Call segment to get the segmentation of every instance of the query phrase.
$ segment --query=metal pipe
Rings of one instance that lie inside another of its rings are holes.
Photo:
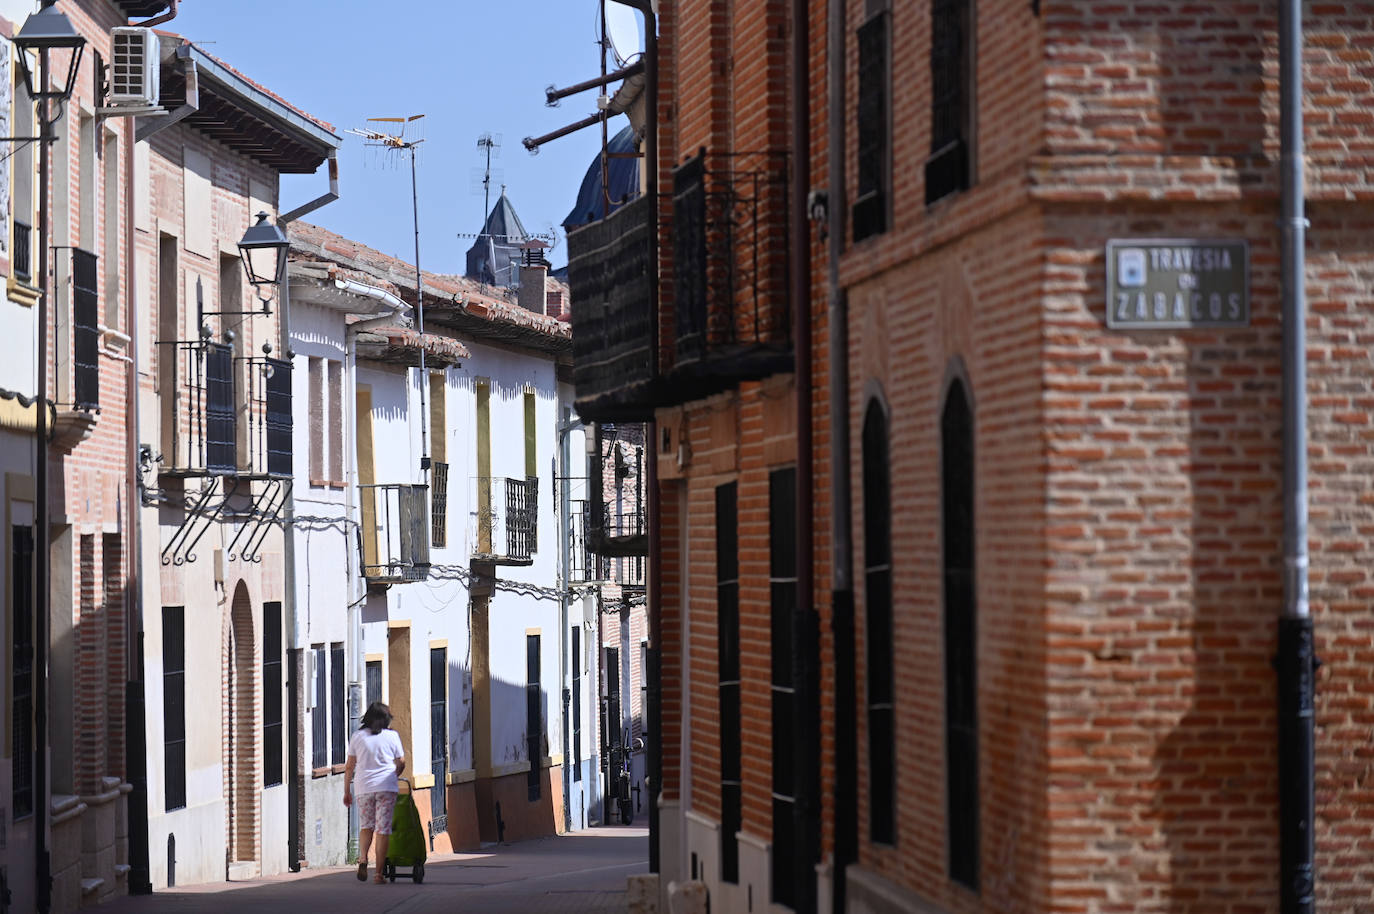
[[[583,119],[538,137],[526,137],[521,142],[527,150],[533,152],[543,145],[551,141],[562,137],[597,123],[605,118],[604,112],[599,112]]]
[[[1314,722],[1315,661],[1308,591],[1308,515],[1306,435],[1305,296],[1305,217],[1303,167],[1302,0],[1282,0],[1280,7],[1279,52],[1280,73],[1282,354],[1284,600],[1278,627],[1278,752],[1280,852],[1280,897],[1282,914],[1308,914],[1314,910],[1315,743]]]
[[[810,228],[807,205],[810,181],[810,45],[809,0],[792,0],[791,91],[791,198],[789,210],[790,290],[792,296],[796,433],[796,547],[797,600],[792,619],[796,721],[793,750],[797,759],[809,760],[797,767],[793,823],[800,873],[796,909],[803,913],[817,910],[817,885],[814,867],[820,858],[820,688],[819,629],[814,601],[814,510],[813,399]]]
[[[47,914],[51,905],[50,852],[51,803],[49,797],[48,692],[50,553],[48,470],[49,453],[46,404],[48,381],[48,316],[49,302],[48,259],[49,177],[51,130],[49,97],[41,94],[38,102],[39,130],[39,211],[37,270],[39,278],[38,329],[38,397],[35,483],[36,487],[34,570],[35,609],[34,630],[34,743],[37,759],[34,769],[34,835],[36,908],[42,914]],[[45,48],[40,51],[40,92],[47,92],[49,80],[49,51]]]
[[[420,387],[421,472],[426,474],[430,467],[430,461],[428,441],[428,421],[427,398],[428,378],[424,337],[423,286],[420,263],[417,180],[416,175],[416,156],[414,143],[410,148],[412,179],[412,197],[415,245],[416,313],[417,329],[420,339],[419,353]]]
[[[552,87],[546,88],[546,104],[551,105],[562,99],[589,89],[604,86],[611,82],[638,74],[644,70],[644,61],[641,59],[622,68],[569,86],[562,89]]]
[[[126,438],[128,467],[127,494],[129,518],[128,577],[127,592],[133,596],[127,604],[126,627],[125,779],[132,787],[128,797],[130,894],[141,895],[151,894],[148,828],[148,807],[142,640],[143,630],[143,584],[140,565],[142,550],[140,515],[142,504],[140,461],[139,359],[138,307],[137,270],[128,270],[126,274],[128,347],[130,352],[126,409]],[[131,118],[125,124],[126,153],[125,166],[125,238],[129,259],[133,259],[137,239],[135,209],[135,166],[136,126]]]
[[[177,15],[178,0],[168,0],[169,10],[159,16],[149,19],[137,24],[138,27],[150,28],[154,26],[159,25],[174,19]]]
[[[855,757],[843,748],[857,745],[855,670],[854,589],[852,569],[849,406],[848,299],[840,281],[840,260],[844,250],[847,203],[845,180],[845,0],[827,0],[828,155],[827,196],[828,255],[827,260],[829,419],[829,477],[831,496],[830,549],[832,575],[831,588],[831,626],[835,676],[833,715],[837,750],[834,754],[831,792],[834,827],[832,874],[832,911],[845,912],[847,893],[846,867],[857,860],[858,830],[857,792],[858,772]]]

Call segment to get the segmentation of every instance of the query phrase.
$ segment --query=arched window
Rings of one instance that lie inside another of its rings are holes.
[[[972,889],[978,888],[979,812],[976,641],[975,537],[974,521],[975,485],[973,416],[963,384],[956,380],[948,392],[941,419],[942,464],[941,483],[944,607],[948,832],[950,878]]]
[[[874,400],[866,411],[863,429],[863,487],[867,694],[866,699],[869,745],[869,781],[868,788],[870,839],[880,843],[895,844],[895,755],[891,519],[891,490],[887,416],[879,403]]]

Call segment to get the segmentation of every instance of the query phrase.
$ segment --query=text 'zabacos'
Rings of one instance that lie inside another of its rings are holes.
[[[1204,327],[1247,327],[1250,321],[1248,241],[1242,239],[1110,239],[1106,245],[1106,314],[1108,327],[1120,329],[1166,329]]]

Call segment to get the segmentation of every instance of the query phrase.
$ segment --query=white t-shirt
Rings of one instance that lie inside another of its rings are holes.
[[[349,756],[356,758],[354,773],[353,792],[360,795],[365,793],[384,792],[396,793],[399,789],[395,760],[405,757],[399,734],[393,729],[386,729],[374,735],[369,729],[364,728],[354,732],[350,739]]]

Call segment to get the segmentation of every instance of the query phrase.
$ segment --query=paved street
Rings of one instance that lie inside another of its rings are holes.
[[[615,826],[589,829],[569,836],[547,838],[483,849],[480,853],[433,856],[427,861],[423,885],[401,878],[381,886],[358,882],[353,868],[331,868],[248,882],[187,887],[143,897],[127,897],[100,908],[104,914],[193,914],[249,910],[257,914],[307,914],[311,912],[414,914],[461,911],[465,914],[596,914],[626,911],[625,890],[627,876],[647,871],[647,828]]]

